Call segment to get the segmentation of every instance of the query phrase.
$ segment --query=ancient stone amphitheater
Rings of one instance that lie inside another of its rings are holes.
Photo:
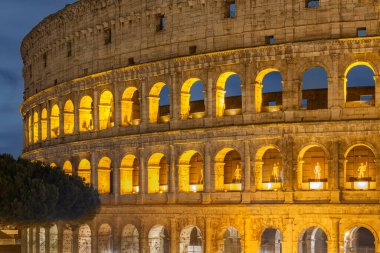
[[[92,222],[78,226],[59,224],[49,227],[34,227],[23,231],[23,252],[179,253],[258,253],[334,253],[343,252],[369,253],[380,252],[380,88],[379,84],[380,58],[380,2],[376,0],[235,0],[80,0],[45,19],[26,36],[21,48],[24,65],[25,92],[21,111],[24,122],[24,157],[62,167],[66,172],[79,175],[99,190],[102,201],[102,211]],[[370,76],[368,85],[351,80],[352,72],[359,68]],[[323,80],[310,86],[305,85],[307,75],[312,80]],[[201,87],[201,92],[194,93],[194,86]]]

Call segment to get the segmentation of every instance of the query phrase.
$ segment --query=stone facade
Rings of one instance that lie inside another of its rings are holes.
[[[320,7],[306,8],[305,1],[204,1],[200,0],[176,1],[100,1],[82,0],[43,20],[23,41],[22,52],[24,61],[25,98],[20,110],[24,120],[24,158],[61,166],[67,173],[78,174],[101,192],[102,210],[90,224],[80,226],[56,225],[52,227],[36,227],[23,231],[23,252],[152,252],[226,252],[274,252],[295,253],[380,252],[380,170],[380,94],[379,77],[380,65],[379,10],[377,1],[320,1]],[[360,64],[372,70],[375,83],[374,87],[351,88],[347,86],[348,72]],[[327,73],[327,88],[318,91],[302,90],[304,72],[314,67],[322,67]],[[264,77],[273,72],[280,72],[282,77],[282,91],[270,95],[263,93]],[[232,99],[225,96],[227,80],[236,74],[241,78],[241,96]],[[190,102],[190,88],[200,80],[204,88],[204,102]],[[165,86],[170,90],[170,105],[159,109],[160,93]],[[231,4],[236,4],[236,18],[224,16]],[[365,27],[369,36],[357,38],[357,29]],[[275,45],[266,45],[267,36],[275,36]],[[371,102],[360,101],[361,95],[371,95]],[[305,98],[313,101],[312,106],[301,105]],[[369,242],[362,239],[363,232],[371,234]],[[164,30],[157,28],[165,16]]]

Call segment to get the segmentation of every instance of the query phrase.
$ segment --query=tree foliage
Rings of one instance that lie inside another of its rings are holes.
[[[93,218],[100,206],[99,194],[91,186],[84,183],[81,177],[66,175],[63,170],[59,168],[53,168],[38,162],[32,162],[22,159],[15,160],[11,155],[0,155],[0,224],[5,224],[21,226],[27,226],[36,224],[57,222],[58,221],[79,221]]]

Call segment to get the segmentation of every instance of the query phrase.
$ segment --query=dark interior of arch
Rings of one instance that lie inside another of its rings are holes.
[[[263,106],[267,106],[282,105],[282,90],[283,92],[282,83],[282,76],[280,72],[276,71],[273,71],[269,73],[263,78],[262,85],[263,83],[262,94],[262,104]]]
[[[190,90],[190,113],[200,112],[204,112],[205,111],[204,96],[204,86],[202,82],[202,81],[199,80],[193,84]]]
[[[282,238],[281,234],[278,230],[271,228],[267,228],[262,235],[261,240],[261,253],[281,253],[281,244]]]
[[[167,84],[162,89],[159,96],[160,97],[159,104],[159,116],[171,115],[170,114],[170,91]]]
[[[370,105],[374,105],[375,95],[375,88],[374,73],[370,67],[362,65],[353,67],[347,74],[346,102],[361,101]]]
[[[242,92],[241,87],[242,81],[239,75],[235,74],[233,74],[226,80],[225,89],[226,93],[225,94],[225,108],[226,110],[231,109],[238,109],[242,108]]]
[[[190,237],[190,245],[193,246],[202,246],[202,238],[199,230],[195,227],[194,227],[191,232]]]
[[[352,239],[353,241],[352,245],[354,246],[358,253],[359,252],[374,252],[375,239],[372,233],[367,229],[363,227],[361,227],[357,229],[357,230],[354,234]]]
[[[304,72],[302,80],[302,93],[301,108],[309,110],[322,109],[328,109],[328,77],[327,73],[324,68],[320,67],[314,67]]]

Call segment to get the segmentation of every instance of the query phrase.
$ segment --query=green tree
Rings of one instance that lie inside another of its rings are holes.
[[[0,155],[0,224],[4,224],[22,226],[45,223],[51,223],[59,221],[81,221],[93,218],[100,208],[100,202],[99,195],[95,189],[90,185],[84,183],[81,177],[66,175],[63,170],[59,168],[53,168],[38,162],[32,162],[22,159],[15,160],[11,155]]]

